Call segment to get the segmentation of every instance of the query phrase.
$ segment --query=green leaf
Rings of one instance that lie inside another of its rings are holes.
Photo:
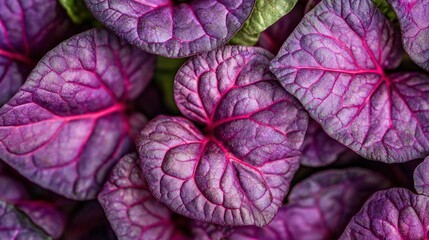
[[[177,107],[175,103],[174,96],[173,92],[174,80],[176,74],[178,70],[183,64],[187,59],[185,58],[169,58],[157,56],[157,61],[155,71],[154,80],[156,85],[161,89],[163,96],[164,103],[167,107],[170,113],[176,114],[179,113],[179,109]]]
[[[238,45],[254,45],[258,41],[260,33],[272,25],[282,17],[289,13],[293,8],[297,2],[297,0],[256,0],[255,6],[251,15],[244,24],[240,31],[231,39],[230,43]]]
[[[387,0],[372,0],[374,3],[388,19],[392,22],[394,22],[398,20],[396,15],[392,8],[390,6],[386,1]]]
[[[73,22],[77,24],[81,24],[88,23],[95,27],[99,27],[102,26],[93,16],[87,8],[83,1],[84,0],[59,0],[60,5],[65,9],[68,15]]]

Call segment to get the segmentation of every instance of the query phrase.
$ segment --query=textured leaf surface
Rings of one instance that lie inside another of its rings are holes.
[[[391,7],[388,3],[387,0],[372,0],[373,2],[387,18],[391,21],[397,21],[398,19],[395,13]]]
[[[113,35],[104,30],[89,30],[64,42],[52,50],[40,61],[18,93],[0,109],[0,156],[23,175],[42,186],[70,198],[81,199],[94,198],[109,167],[131,147],[128,121],[125,115],[126,100],[136,97],[151,77],[154,58],[126,44]]]
[[[408,239],[413,240],[429,238],[428,230],[429,226],[429,197],[422,195],[417,195],[403,188],[393,188],[383,191],[377,192],[370,197],[360,211],[351,220],[340,239],[362,239],[362,236],[369,240],[376,239]]]
[[[360,208],[368,197],[373,193],[389,186],[387,179],[376,173],[368,170],[356,168],[352,168],[344,170],[331,170],[318,173],[299,183],[292,189],[288,199],[288,203],[282,207],[279,213],[269,225],[261,229],[254,227],[241,227],[235,234],[231,236],[231,240],[245,240],[256,239],[273,240],[296,239],[304,240],[335,239],[339,236],[349,220]]]
[[[66,17],[60,8],[56,0],[6,0],[0,1],[0,107],[11,98],[22,84],[35,64],[34,60],[47,51],[60,41],[66,34],[68,23]]]
[[[426,157],[424,161],[418,165],[414,172],[414,186],[417,192],[417,193],[429,196],[429,157]]]
[[[238,33],[231,39],[231,43],[239,45],[254,45],[258,40],[260,33],[266,29],[292,10],[298,0],[256,0],[256,3],[252,13]]]
[[[30,239],[39,240],[49,239],[49,237],[41,230],[37,227],[22,213],[16,208],[14,206],[0,200],[0,239],[8,239],[25,240]]]
[[[95,16],[104,24],[111,29],[121,37],[136,46],[146,51],[168,57],[184,57],[211,50],[224,44],[237,32],[249,16],[256,0],[235,0],[231,1],[221,0],[193,0],[188,3],[175,4],[170,0],[132,0],[128,1],[106,0],[85,0],[89,8]]]
[[[429,1],[425,0],[387,0],[390,4],[398,17],[401,27],[403,47],[413,61],[424,69],[429,71]]]
[[[322,2],[306,15],[292,35],[286,41],[277,57],[272,63],[272,69],[287,91],[295,96],[330,136],[357,152],[365,158],[387,162],[402,162],[429,155],[429,84],[427,75],[414,73],[387,75],[384,70],[398,65],[401,54],[398,34],[394,27],[375,6],[370,0],[359,0],[351,2],[346,0],[335,1],[328,0]]]
[[[146,125],[137,141],[142,169],[154,196],[173,210],[187,217],[219,224],[238,225],[265,225],[274,217],[288,189],[290,180],[298,167],[299,149],[302,143],[308,122],[307,114],[292,97],[283,90],[269,70],[268,65],[273,55],[260,48],[244,47],[225,47],[191,59],[179,70],[175,80],[175,99],[181,112],[190,119],[205,126],[204,134],[189,120],[179,117],[159,116]]]
[[[335,161],[339,156],[339,155],[347,150],[345,146],[339,143],[335,140],[328,136],[318,123],[314,121],[310,121],[301,150],[302,154],[301,160],[301,164],[306,166],[315,167],[319,167],[327,165]]]
[[[235,230],[235,228],[233,227],[224,226],[197,221],[193,221],[191,222],[192,232],[192,239],[199,240],[221,240],[230,239],[228,238]]]
[[[114,168],[107,182],[98,197],[99,201],[104,209],[112,227],[119,239],[128,239],[132,240],[139,239],[157,239],[155,240],[184,239],[179,234],[171,218],[172,212],[166,207],[157,201],[151,194],[146,182],[142,176],[137,162],[138,156],[135,154],[130,154],[123,157]]]

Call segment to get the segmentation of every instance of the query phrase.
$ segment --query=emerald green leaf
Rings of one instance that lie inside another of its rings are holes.
[[[60,5],[65,9],[69,17],[73,22],[77,24],[81,24],[88,23],[95,27],[99,27],[102,26],[92,15],[87,8],[83,1],[84,0],[59,0]]]
[[[282,17],[290,12],[296,4],[297,0],[256,0],[256,3],[252,13],[248,20],[245,23],[242,28],[234,37],[230,42],[230,43],[238,45],[254,45],[258,41],[260,33],[266,29],[277,21]]]

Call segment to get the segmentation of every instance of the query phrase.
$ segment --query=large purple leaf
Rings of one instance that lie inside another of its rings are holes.
[[[370,239],[406,239],[413,240],[429,238],[428,230],[429,226],[429,196],[417,195],[406,189],[400,188],[393,188],[388,190],[377,192],[371,196],[359,212],[351,220],[340,239]]]
[[[272,57],[270,53],[260,48],[228,46],[193,58],[182,66],[175,78],[175,98],[179,108],[185,116],[205,126],[204,134],[189,120],[179,117],[159,116],[146,125],[137,140],[141,161],[141,166],[151,191],[157,199],[178,213],[191,218],[224,225],[265,225],[272,219],[281,205],[291,179],[298,167],[299,151],[308,122],[308,116],[295,99],[285,92],[267,68]]]
[[[23,175],[42,186],[67,197],[77,199],[86,199],[95,197],[105,177],[106,171],[131,147],[131,140],[129,136],[129,124],[125,113],[127,100],[136,97],[150,79],[152,73],[154,58],[126,44],[115,36],[104,30],[90,30],[73,37],[53,49],[39,62],[17,94],[0,109],[0,156]]]
[[[271,240],[298,239],[302,240],[335,239],[339,236],[349,220],[360,208],[369,196],[373,193],[389,186],[388,180],[382,176],[374,172],[368,170],[356,168],[351,168],[344,170],[330,170],[315,174],[301,182],[293,188],[288,198],[288,203],[282,207],[279,213],[269,225],[261,229],[254,227],[243,227],[239,229],[232,235],[231,240],[243,240],[258,239]]]
[[[399,35],[394,27],[374,5],[370,0],[358,0],[354,1],[342,0],[328,0],[322,2],[306,15],[292,35],[286,41],[277,57],[272,61],[272,69],[286,90],[295,96],[329,135],[366,158],[386,162],[402,162],[429,155],[429,75],[414,73],[387,75],[383,69],[397,66],[401,58]]]
[[[173,213],[166,207],[160,203],[151,195],[146,182],[141,175],[139,167],[137,164],[138,155],[134,154],[130,154],[123,157],[114,168],[108,180],[103,189],[98,196],[99,201],[103,208],[112,227],[119,239],[128,240],[142,239],[140,240],[151,239],[158,240],[183,239],[173,223],[172,218]]]
[[[149,52],[169,57],[184,57],[211,50],[216,48],[224,44],[238,31],[249,16],[256,0],[234,0],[230,1],[222,0],[193,0],[188,3],[175,4],[170,0],[159,0],[155,1],[147,0],[132,0],[128,1],[108,0],[84,0],[92,13],[104,24],[120,36],[139,48]]]
[[[402,40],[404,48],[414,62],[429,72],[429,1],[425,0],[387,0],[390,4],[397,15],[401,26]]]
[[[28,75],[35,64],[35,59],[37,59],[61,40],[67,35],[69,24],[66,16],[60,7],[57,0],[4,0],[0,2],[0,107],[15,94]]]
[[[426,157],[423,162],[418,165],[415,170],[413,180],[414,178],[414,186],[417,192],[417,193],[429,196],[429,157]]]

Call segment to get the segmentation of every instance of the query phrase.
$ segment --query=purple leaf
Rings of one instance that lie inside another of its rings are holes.
[[[51,236],[55,238],[59,238],[62,234],[64,230],[65,224],[65,217],[62,212],[61,212],[51,204],[46,202],[36,201],[18,201],[15,205],[18,209],[25,213],[32,222],[42,229]]]
[[[174,89],[176,102],[182,113],[190,119],[205,126],[204,134],[189,120],[179,117],[159,116],[145,126],[136,140],[141,160],[141,167],[151,191],[157,199],[179,214],[198,220],[224,225],[264,225],[270,222],[281,205],[291,179],[298,167],[299,151],[308,122],[308,116],[295,99],[285,92],[267,68],[272,57],[270,53],[260,48],[229,46],[193,58],[183,65],[176,76]]]
[[[424,69],[429,71],[429,2],[426,0],[388,0],[393,9],[398,17],[401,27],[403,47],[413,61]]]
[[[178,4],[174,3],[170,0],[160,0],[156,1],[144,0],[116,1],[118,0],[85,0],[88,7],[98,20],[114,31],[118,35],[134,45],[146,51],[168,57],[184,57],[211,50],[216,48],[226,43],[238,31],[249,16],[256,0],[227,1],[225,0],[193,0],[188,3],[182,3]]]
[[[41,230],[37,227],[20,211],[12,205],[7,203],[0,200],[0,239],[12,239],[23,240],[27,239],[38,240],[49,239],[49,237]]]
[[[401,55],[399,37],[394,27],[370,0],[358,0],[354,1],[342,0],[328,0],[322,2],[306,15],[292,35],[286,41],[279,54],[272,62],[272,70],[280,80],[285,89],[301,101],[304,107],[329,135],[366,158],[386,162],[403,162],[428,155],[429,149],[429,76],[423,74],[413,73],[387,75],[384,70],[398,65]]]
[[[0,173],[0,200],[6,204],[11,208],[19,210],[23,213],[22,218],[26,218],[32,222],[36,226],[45,231],[46,233],[55,238],[59,238],[63,232],[65,224],[65,219],[63,213],[56,208],[53,204],[46,202],[30,200],[28,193],[23,184],[16,179],[13,178],[6,173]]]
[[[55,192],[74,199],[89,199],[95,197],[109,168],[132,146],[129,131],[130,127],[125,113],[127,101],[138,95],[151,77],[153,68],[154,58],[126,44],[115,36],[104,30],[89,30],[67,40],[46,54],[31,73],[26,82],[12,99],[0,109],[0,157],[22,174],[36,183]]]
[[[180,239],[185,239],[179,233],[172,221],[172,212],[166,207],[160,203],[151,195],[146,182],[142,177],[137,162],[138,156],[135,154],[130,154],[123,157],[114,168],[108,180],[103,189],[98,196],[99,201],[103,208],[112,227],[119,239],[128,239],[132,240],[137,239],[155,239],[159,240]]]
[[[416,168],[414,172],[414,186],[417,192],[417,193],[429,196],[429,157],[426,157],[423,162],[419,164]]]
[[[383,191],[377,192],[370,197],[360,211],[351,220],[340,239],[392,239],[426,239],[429,237],[428,233],[429,221],[429,197],[422,195],[417,195],[406,189],[400,188],[394,188]]]
[[[327,165],[335,161],[339,156],[343,152],[347,151],[347,148],[328,136],[318,123],[314,121],[310,121],[301,150],[302,154],[301,160],[301,164],[305,166],[315,167],[319,167]]]
[[[0,18],[0,107],[9,100],[17,91],[35,64],[35,59],[37,59],[66,36],[70,25],[65,14],[61,9],[57,0],[10,0],[6,1],[0,1],[0,7],[1,11]]]
[[[328,239],[336,239],[340,234],[351,217],[357,212],[368,197],[373,193],[389,186],[387,179],[376,173],[368,170],[356,168],[352,168],[344,170],[331,170],[318,173],[299,183],[292,189],[288,199],[288,203],[279,211],[279,213],[269,225],[261,229],[253,227],[243,227],[237,230],[235,234],[231,236],[231,240],[243,240],[258,239],[271,240],[294,239],[309,240]]]

